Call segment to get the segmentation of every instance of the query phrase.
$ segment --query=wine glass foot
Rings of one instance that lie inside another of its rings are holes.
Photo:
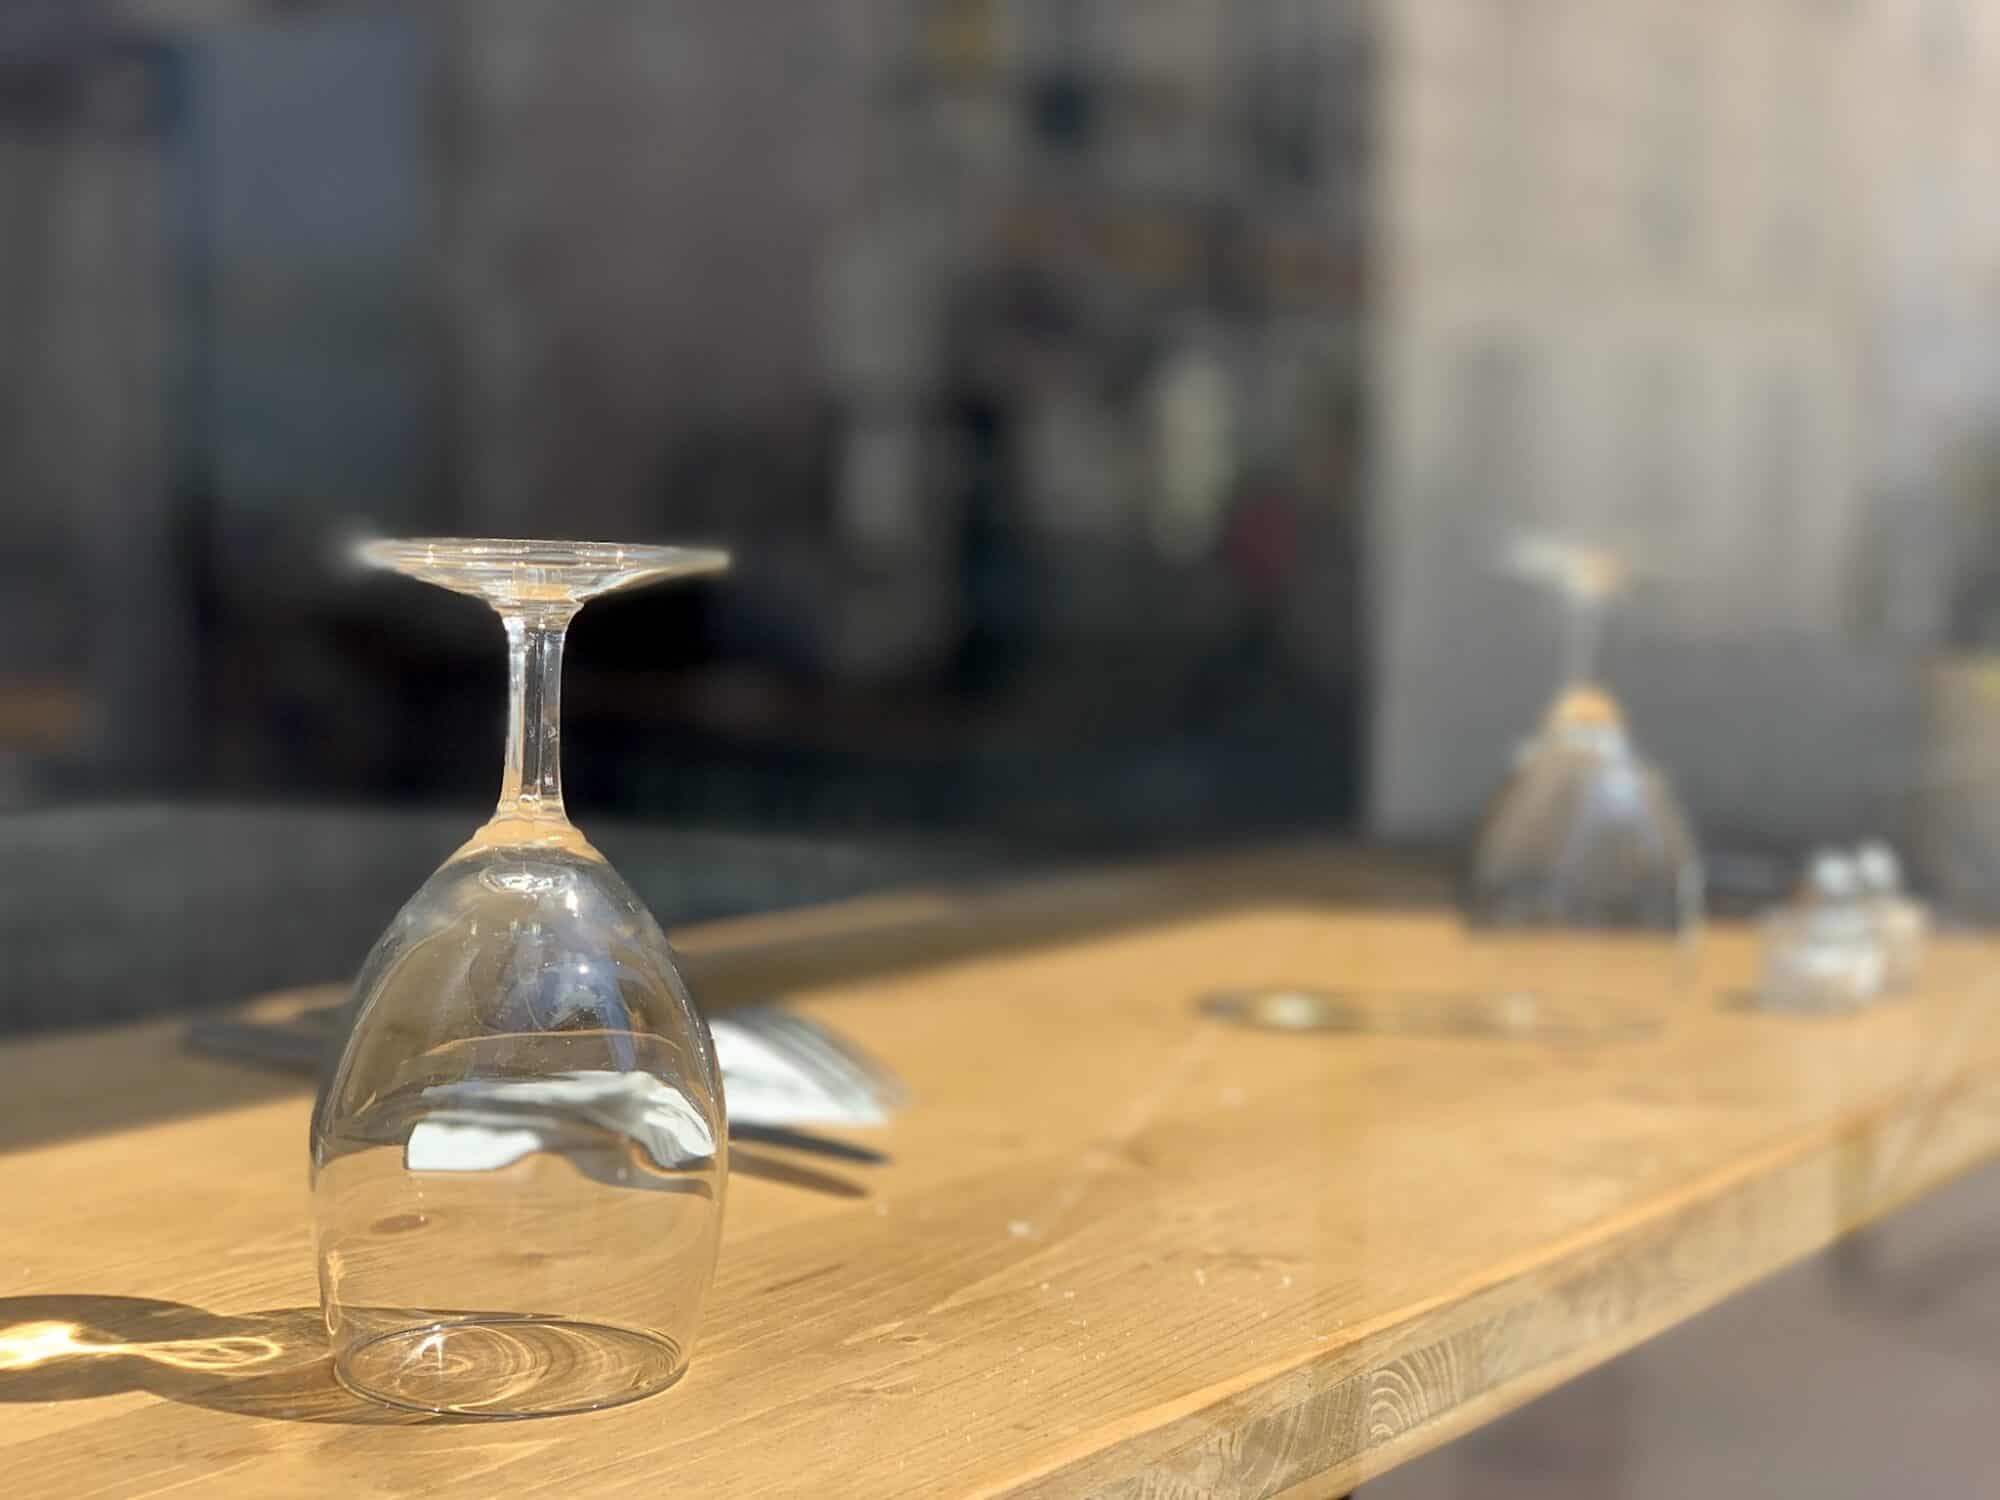
[[[339,1383],[361,1397],[390,1406],[424,1413],[502,1419],[571,1414],[621,1405],[658,1393],[675,1383],[686,1370],[686,1355],[671,1339],[643,1330],[558,1318],[472,1317],[435,1322],[375,1335],[345,1350],[334,1361]]]
[[[574,607],[591,598],[628,587],[722,572],[729,566],[729,555],[715,549],[619,543],[440,537],[370,539],[354,547],[354,558],[364,565],[392,570],[428,583],[484,599],[500,609],[533,610],[562,605]]]

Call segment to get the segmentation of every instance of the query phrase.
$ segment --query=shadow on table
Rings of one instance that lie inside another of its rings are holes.
[[[173,1301],[97,1295],[47,1295],[0,1299],[0,1402],[25,1403],[77,1400],[140,1391],[179,1403],[242,1415],[299,1422],[373,1426],[411,1426],[473,1420],[396,1411],[360,1399],[335,1381],[319,1311],[309,1308],[286,1308],[225,1316]]]
[[[728,1157],[731,1176],[756,1179],[845,1199],[859,1199],[869,1196],[866,1187],[847,1178],[761,1151],[754,1151],[732,1143]]]

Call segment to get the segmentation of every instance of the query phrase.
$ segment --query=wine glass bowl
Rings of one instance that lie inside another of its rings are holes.
[[[1466,914],[1470,926],[1486,929],[1547,925],[1592,929],[1631,929],[1678,933],[1700,921],[1700,864],[1692,835],[1663,775],[1634,752],[1615,704],[1597,688],[1574,685],[1557,698],[1532,746],[1498,792],[1482,822],[1472,858]]]
[[[574,611],[597,592],[722,568],[723,554],[602,544],[438,540],[363,544],[362,560],[483,598],[501,612],[510,648],[510,721],[503,791],[494,817],[431,876],[390,924],[355,982],[350,1033],[313,1113],[312,1182],[322,1305],[339,1379],[361,1394],[395,1406],[464,1415],[533,1416],[614,1405],[662,1390],[684,1372],[718,1249],[727,1167],[724,1104],[715,1052],[665,937],[644,905],[565,816],[557,754],[562,634]]]

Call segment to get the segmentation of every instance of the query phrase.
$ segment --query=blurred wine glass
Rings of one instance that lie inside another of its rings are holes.
[[[1563,681],[1544,718],[1486,811],[1472,853],[1463,906],[1479,990],[1515,1010],[1555,1002],[1652,1003],[1683,974],[1704,912],[1701,864],[1692,833],[1664,775],[1635,752],[1622,712],[1600,679],[1598,656],[1605,612],[1629,577],[1624,560],[1612,551],[1540,535],[1520,541],[1502,559],[1507,572],[1550,592],[1563,610]]]

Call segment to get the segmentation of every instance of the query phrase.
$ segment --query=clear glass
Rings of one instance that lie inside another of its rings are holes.
[[[727,1169],[724,1103],[715,1052],[663,932],[641,902],[566,818],[558,763],[561,668],[565,628],[586,599],[614,589],[723,570],[727,556],[702,550],[589,543],[438,539],[366,542],[360,560],[484,599],[504,622],[512,677],[504,779],[495,815],[412,896],[377,944],[355,983],[351,1031],[316,1105],[310,1146],[321,1303],[339,1380],[360,1394],[401,1408],[500,1417],[580,1411],[631,1401],[667,1387],[684,1372],[717,1255]]]
[[[1865,1008],[1893,987],[1892,934],[1872,890],[1879,880],[1864,878],[1858,860],[1830,849],[1816,854],[1792,900],[1763,916],[1762,975],[1754,998],[1762,1008],[1800,1012],[1837,1013]]]
[[[1663,773],[1636,754],[1618,706],[1599,682],[1596,661],[1603,610],[1622,584],[1624,569],[1615,554],[1544,539],[1517,551],[1512,561],[1517,573],[1553,587],[1565,610],[1565,681],[1541,726],[1487,810],[1471,858],[1465,901],[1470,953],[1483,992],[1513,1012],[1530,1011],[1545,1003],[1650,1009],[1684,982],[1704,911],[1701,865],[1694,837]]]

